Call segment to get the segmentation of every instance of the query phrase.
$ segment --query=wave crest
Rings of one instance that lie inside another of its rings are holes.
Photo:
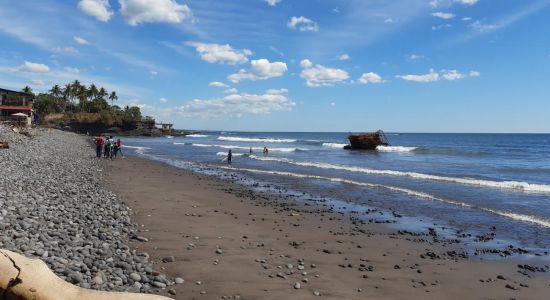
[[[244,142],[255,142],[276,143],[292,143],[297,141],[294,139],[283,139],[263,138],[252,138],[236,137],[232,137],[220,136],[216,139],[221,140],[227,141]]]
[[[251,158],[259,160],[282,162],[299,166],[338,170],[369,174],[393,176],[410,177],[416,179],[429,180],[478,186],[491,188],[495,188],[537,193],[550,193],[550,185],[538,184],[534,184],[526,182],[514,181],[496,181],[480,179],[454,177],[435,175],[413,172],[409,172],[390,170],[382,170],[365,168],[332,164],[316,162],[300,161],[296,161],[284,158],[264,157],[253,156]]]

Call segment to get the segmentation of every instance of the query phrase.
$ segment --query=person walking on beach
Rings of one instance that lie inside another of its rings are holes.
[[[232,151],[233,150],[229,149],[227,157],[228,164],[231,164],[232,160]]]
[[[104,150],[104,158],[109,158],[111,157],[112,143],[112,139],[111,141],[110,137],[107,137],[105,141]]]
[[[103,149],[104,141],[103,137],[100,135],[99,135],[95,137],[96,151],[96,156],[97,158],[101,158]]]
[[[114,151],[113,155],[115,159],[116,158],[118,154],[119,151],[121,156],[121,157],[125,157],[124,156],[122,152],[122,144],[120,139],[116,139],[118,140],[114,143]]]

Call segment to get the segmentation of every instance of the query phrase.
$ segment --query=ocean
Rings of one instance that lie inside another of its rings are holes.
[[[276,192],[284,192],[296,197],[297,201],[306,198],[330,203],[343,212],[360,214],[371,220],[390,220],[392,216],[402,216],[397,223],[391,225],[411,229],[437,226],[470,233],[473,237],[489,232],[494,225],[498,237],[492,242],[500,245],[513,244],[532,249],[547,249],[550,245],[550,134],[445,134],[387,133],[391,146],[379,148],[375,151],[354,151],[342,149],[347,143],[347,133],[224,132],[206,132],[185,137],[140,138],[124,138],[125,153],[162,162],[201,173],[227,178],[233,174],[239,174],[239,183]],[[229,149],[233,151],[233,161],[230,166],[224,159]],[[266,156],[262,152],[264,146],[270,150]],[[361,212],[371,212],[367,216]]]

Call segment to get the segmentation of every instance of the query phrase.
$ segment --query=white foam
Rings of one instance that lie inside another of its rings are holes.
[[[525,215],[476,206],[466,203],[448,199],[441,198],[424,192],[393,186],[350,180],[342,178],[329,177],[305,174],[294,173],[281,171],[272,171],[243,168],[230,168],[222,166],[218,167],[223,169],[243,171],[247,172],[301,178],[315,179],[341,183],[360,186],[372,188],[381,188],[414,196],[416,197],[444,203],[465,208],[476,209],[495,214],[518,221],[539,225],[543,227],[550,228],[550,220],[539,218],[535,216]]]
[[[175,137],[174,136],[168,135],[164,137],[171,139]]]
[[[136,146],[123,145],[123,149],[124,148],[136,149],[136,153],[143,154],[148,150],[152,149],[148,147]]]
[[[249,151],[251,147],[242,146],[230,145],[226,145],[206,144],[194,143],[189,145],[192,145],[190,146],[203,147],[215,147],[224,149],[228,149],[241,150]],[[309,149],[301,148],[288,148],[274,147],[272,148],[268,148],[269,151],[282,152],[308,151],[307,150]],[[263,151],[263,147],[252,147],[253,152],[261,152]],[[172,144],[179,145],[188,145],[190,144],[184,143],[179,143],[175,142]]]
[[[316,162],[296,161],[284,158],[266,157],[260,157],[252,155],[251,158],[259,160],[282,162],[300,166],[320,168],[323,169],[330,169],[362,173],[378,175],[409,177],[416,179],[440,181],[445,182],[494,188],[513,190],[536,193],[550,193],[550,185],[538,184],[516,181],[496,181],[470,178],[466,178],[443,176],[419,173],[415,172],[408,172],[389,170],[383,170],[364,168]]]
[[[322,146],[325,147],[335,148],[342,149],[349,144],[333,143],[323,143]]]
[[[232,137],[220,136],[219,135],[218,140],[232,141],[243,142],[254,142],[275,143],[292,143],[297,141],[294,139],[281,139],[261,138],[252,138],[236,137]]]
[[[247,156],[250,154],[244,153],[232,153],[232,156]],[[217,152],[216,155],[219,156],[223,156],[225,157],[229,154],[226,152]]]
[[[382,152],[409,152],[414,151],[418,148],[417,147],[413,147],[395,146],[377,146],[376,149],[377,151]]]
[[[189,134],[191,135],[187,135],[184,137],[197,138],[204,138],[209,136],[210,135],[196,134]]]

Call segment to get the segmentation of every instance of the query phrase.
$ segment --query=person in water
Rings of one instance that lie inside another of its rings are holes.
[[[264,155],[267,155],[269,151],[267,147],[264,147],[263,152]]]
[[[231,164],[232,160],[232,151],[233,150],[229,149],[227,157],[228,164]]]
[[[251,146],[249,152],[251,155],[253,152],[253,150]]]

